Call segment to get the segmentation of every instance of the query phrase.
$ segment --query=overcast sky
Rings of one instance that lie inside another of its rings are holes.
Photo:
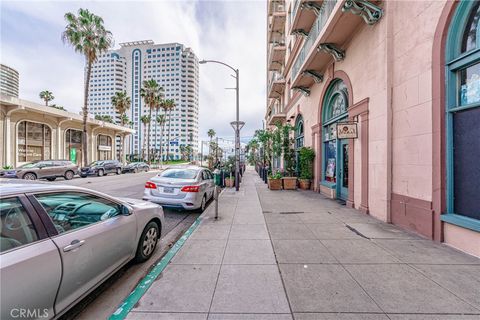
[[[113,33],[116,49],[119,43],[137,40],[152,40],[156,43],[178,42],[192,48],[200,59],[220,60],[240,69],[240,120],[247,122],[241,134],[246,138],[263,125],[261,121],[265,113],[266,23],[266,3],[262,1],[75,1],[2,1],[0,2],[1,30],[0,62],[20,71],[20,98],[41,103],[38,95],[41,90],[51,90],[55,97],[54,103],[64,106],[70,111],[79,112],[83,103],[83,57],[61,42],[61,34],[66,24],[64,18],[66,12],[77,12],[79,8],[86,8],[103,18],[106,28]],[[212,127],[220,137],[233,138],[233,131],[228,122],[235,120],[235,91],[223,89],[236,86],[229,70],[219,64],[200,65],[200,104],[199,137],[207,140],[206,131]]]

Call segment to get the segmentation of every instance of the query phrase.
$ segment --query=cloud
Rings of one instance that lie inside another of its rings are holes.
[[[81,6],[103,17],[106,28],[112,31],[116,44],[129,41],[150,39],[157,43],[179,42],[193,49],[200,59],[222,60],[240,70],[240,119],[247,123],[241,133],[244,137],[253,135],[254,130],[259,128],[265,111],[266,59],[266,3],[262,1],[154,1],[147,2],[133,1],[93,1],[89,2],[59,1],[1,1],[1,61],[20,72],[20,96],[26,100],[39,101],[38,92],[47,89],[53,92],[56,98],[53,103],[65,106],[70,111],[78,112],[83,104],[83,57],[61,42],[61,34],[65,25],[63,16],[67,11],[76,12]],[[235,91],[224,88],[236,86],[230,70],[220,65],[208,64],[200,66],[200,138],[207,139],[206,132],[212,127],[220,137],[234,138],[229,122],[235,120]]]

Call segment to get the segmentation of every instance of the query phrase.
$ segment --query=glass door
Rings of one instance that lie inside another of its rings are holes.
[[[345,201],[348,197],[348,181],[349,177],[348,166],[349,153],[348,142],[348,138],[339,140],[338,157],[339,161],[338,170],[337,193],[337,197]]]

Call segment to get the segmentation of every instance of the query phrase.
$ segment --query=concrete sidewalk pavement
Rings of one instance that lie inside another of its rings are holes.
[[[443,245],[429,241],[350,209],[311,191],[270,191],[251,168],[245,173],[240,192],[226,189],[219,201],[220,220],[214,221],[213,205],[203,214],[201,223],[171,262],[129,314],[127,319],[254,319],[269,320],[298,319],[302,320],[325,319],[480,319],[480,260]]]

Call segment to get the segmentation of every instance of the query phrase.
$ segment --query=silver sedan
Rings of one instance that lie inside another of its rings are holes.
[[[147,181],[145,188],[143,199],[160,204],[164,206],[172,207],[187,210],[193,210],[198,209],[201,213],[205,210],[206,204],[213,196],[215,186],[212,173],[207,169],[195,166],[189,166],[182,168],[169,168]]]
[[[22,318],[39,318],[46,319],[57,318],[88,294],[129,261],[134,259],[138,262],[143,262],[151,257],[161,236],[164,220],[163,211],[160,206],[145,201],[114,198],[104,194],[77,187],[35,183],[21,183],[6,180],[0,186],[0,215],[1,303],[1,319]]]

